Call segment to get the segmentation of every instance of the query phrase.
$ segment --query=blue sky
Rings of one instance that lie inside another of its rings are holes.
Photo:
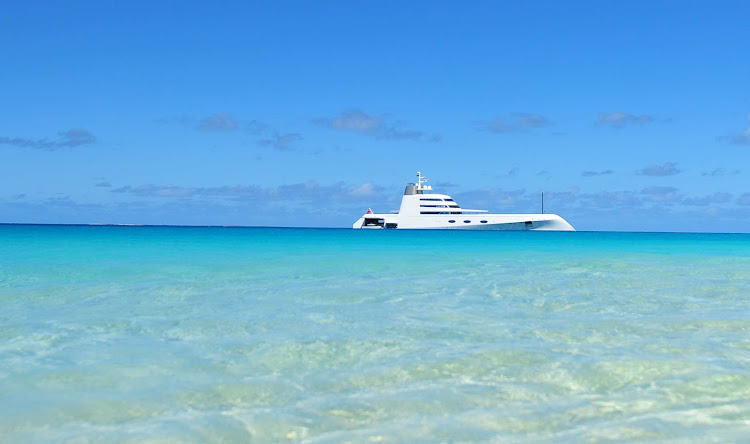
[[[750,3],[745,1],[689,2],[398,2],[394,1],[298,2],[79,2],[5,1],[0,26],[0,223],[125,223],[349,227],[368,207],[385,212],[397,208],[404,185],[421,169],[436,190],[452,194],[462,206],[501,212],[538,212],[541,191],[545,192],[545,210],[560,214],[581,230],[750,232],[750,58],[748,54]]]

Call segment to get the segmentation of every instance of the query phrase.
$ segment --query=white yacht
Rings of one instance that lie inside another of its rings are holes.
[[[529,230],[576,231],[569,223],[559,216],[554,214],[491,214],[486,211],[461,208],[449,195],[433,193],[431,186],[425,184],[427,180],[417,171],[417,183],[407,183],[402,199],[400,209],[391,213],[374,213],[370,209],[352,225],[354,229],[453,229],[476,230]]]

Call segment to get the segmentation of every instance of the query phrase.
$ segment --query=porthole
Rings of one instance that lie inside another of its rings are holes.
[[[486,220],[482,220],[479,222],[484,223],[482,224],[489,222]]]
[[[451,223],[455,223],[457,221],[453,220],[450,220],[447,222]]]
[[[472,221],[468,220],[464,220],[464,223],[469,223]]]

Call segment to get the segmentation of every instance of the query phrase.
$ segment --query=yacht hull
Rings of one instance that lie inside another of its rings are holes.
[[[490,230],[513,231],[576,231],[569,223],[559,216],[554,214],[497,214],[434,216],[433,217],[417,216],[400,217],[396,214],[365,214],[354,223],[352,228],[357,229],[439,229],[462,230]]]

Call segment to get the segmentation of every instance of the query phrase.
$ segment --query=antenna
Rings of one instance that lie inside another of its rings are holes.
[[[426,191],[432,190],[432,187],[427,185],[423,186],[421,186],[429,180],[427,179],[422,176],[420,171],[417,172],[417,177],[418,179],[416,184],[417,186],[417,190],[428,190]]]
[[[541,213],[544,214],[544,193],[542,190],[541,195]]]

